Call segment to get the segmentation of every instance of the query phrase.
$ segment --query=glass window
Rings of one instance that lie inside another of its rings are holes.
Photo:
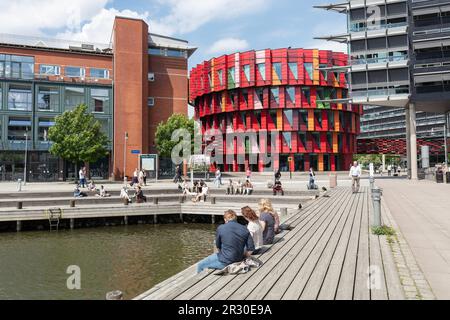
[[[257,64],[257,68],[259,73],[261,77],[265,82],[266,78],[266,70],[265,63],[259,63],[261,64]]]
[[[28,56],[24,56],[6,55],[2,54],[0,57],[0,77],[12,78],[21,79],[34,79],[34,57]]]
[[[172,57],[187,57],[187,52],[184,50],[168,49],[167,50],[167,56]]]
[[[60,96],[58,87],[49,87],[39,86],[38,93],[38,108],[39,110],[48,111],[54,111],[59,110],[59,102]]]
[[[5,77],[5,62],[0,60],[0,77]]]
[[[279,102],[279,89],[278,87],[275,87],[271,88],[272,99],[273,98],[278,105]]]
[[[288,122],[291,127],[294,125],[293,116],[293,110],[285,110],[284,112],[285,118],[286,118]]]
[[[91,107],[94,111],[95,112],[103,113],[107,110],[109,109],[110,99],[109,94],[109,90],[107,89],[90,89],[91,93]]]
[[[85,98],[85,90],[84,88],[76,87],[66,87],[65,90],[65,96],[64,94],[65,100],[65,108],[68,109],[72,109],[76,107],[81,104],[85,104],[86,103]]]
[[[223,70],[219,70],[218,69],[217,74],[219,80],[220,86],[223,86]]]
[[[0,109],[2,109],[3,101],[3,93],[1,83],[0,85]],[[1,134],[1,129],[0,132]]]
[[[288,64],[289,66],[289,68],[295,79],[298,80],[298,64],[296,62],[292,62]]]
[[[28,118],[15,118],[11,117],[10,119],[9,117],[8,130],[8,140],[11,141],[25,141],[28,136],[28,140],[30,140],[31,126],[31,120]]]
[[[308,87],[303,87],[302,90],[302,95],[306,100],[308,104],[311,104],[311,95],[310,88]]]
[[[209,86],[211,88],[213,88],[213,84],[211,71],[209,74],[208,72],[208,76]]]
[[[273,69],[275,72],[279,80],[283,79],[282,78],[282,64],[280,63],[273,63]]]
[[[250,65],[244,65],[243,68],[244,74],[246,78],[247,81],[250,81]]]
[[[60,75],[60,68],[59,66],[51,65],[40,65],[40,69],[39,73],[42,75]]]
[[[236,104],[236,93],[234,92],[229,92],[229,97],[232,105],[235,106]]]
[[[309,79],[312,80],[313,80],[314,75],[313,72],[313,64],[311,63],[304,63],[304,66],[306,71],[309,76]]]
[[[248,90],[242,90],[242,96],[246,105],[248,105],[248,99],[249,95]]]
[[[232,67],[228,68],[228,77],[229,81],[231,81],[234,86],[235,82],[235,67]]]
[[[164,56],[165,54],[164,49],[158,48],[149,48],[148,53],[151,55],[157,55]]]
[[[152,97],[148,97],[148,105],[149,107],[153,107],[155,104],[155,99]]]
[[[109,79],[109,70],[105,69],[90,68],[90,76],[91,78],[104,79]]]
[[[148,75],[148,81],[153,82],[155,81],[155,74],[153,72],[149,72]]]
[[[246,114],[247,113],[243,112],[241,114],[241,120],[243,124],[244,130],[247,126],[247,121]]]
[[[314,114],[315,118],[317,121],[320,127],[321,126],[322,128],[322,111],[314,111]]]
[[[275,125],[276,127],[277,125],[277,111],[275,110],[270,110],[269,113],[269,115],[272,121]]]
[[[303,109],[301,109],[299,114],[300,116],[301,124],[306,125],[308,124],[308,111]]]
[[[321,147],[320,138],[320,134],[318,133],[312,133],[312,136],[317,148],[320,149]]]
[[[264,89],[262,88],[256,88],[256,92],[258,99],[260,103],[264,103]]]
[[[85,69],[80,67],[72,67],[69,66],[65,67],[65,76],[70,77],[85,77]]]
[[[259,127],[260,126],[261,126],[262,115],[261,111],[254,111],[253,113],[257,121]]]
[[[302,146],[306,148],[307,142],[307,138],[306,133],[302,132],[299,132],[299,141],[301,142]]]
[[[39,119],[38,128],[38,141],[44,142],[48,142],[48,132],[49,128],[55,125],[55,123],[53,119],[45,119],[41,118]]]
[[[25,85],[10,85],[8,93],[8,110],[32,111],[32,97],[31,86]]]
[[[282,132],[283,138],[284,142],[283,140],[284,145],[289,147],[291,150],[292,146],[292,133],[290,132],[283,132],[283,134]]]
[[[320,70],[321,73],[325,80],[326,82],[328,78],[328,71],[326,70]],[[326,68],[329,66],[326,64],[320,64],[319,67],[321,69]]]
[[[286,87],[286,92],[288,97],[291,102],[295,104],[296,100],[295,95],[295,87]]]

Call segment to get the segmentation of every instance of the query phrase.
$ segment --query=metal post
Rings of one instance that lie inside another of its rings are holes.
[[[449,113],[445,113],[444,131],[444,146],[445,158],[445,162],[446,168],[448,165],[448,146],[447,142],[448,136],[448,117]]]
[[[375,179],[372,175],[369,179],[370,181],[370,189],[373,190],[374,189],[374,185]]]
[[[22,180],[20,179],[18,179],[18,190],[16,191],[21,192],[22,190]]]
[[[373,224],[374,227],[381,227],[381,189],[375,186],[372,190],[373,207],[374,211]]]
[[[27,129],[25,134],[24,134],[26,139],[25,142],[25,152],[24,169],[24,184],[23,184],[25,187],[27,180],[27,161],[28,143],[28,131]]]
[[[127,183],[126,172],[126,168],[127,152],[127,148],[128,136],[128,132],[125,132],[124,149],[124,165],[123,174],[125,186]]]

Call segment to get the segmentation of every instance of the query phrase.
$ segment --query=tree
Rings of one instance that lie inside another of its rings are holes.
[[[108,155],[108,147],[109,139],[101,130],[101,123],[95,119],[93,115],[87,112],[88,108],[85,104],[81,104],[71,111],[66,111],[61,115],[56,117],[54,126],[50,128],[48,134],[49,140],[53,143],[50,149],[50,153],[76,165],[76,170],[79,163],[93,163]]]
[[[187,129],[190,133],[193,142],[194,137],[194,133],[195,121],[188,119],[186,115],[180,114],[174,114],[165,122],[161,122],[158,126],[156,133],[156,146],[159,153],[161,157],[170,158],[173,148],[179,143],[171,141],[173,132],[178,129]]]

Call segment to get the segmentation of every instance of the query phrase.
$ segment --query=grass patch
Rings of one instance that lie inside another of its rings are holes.
[[[382,236],[380,235],[390,236],[388,237],[393,236],[396,234],[395,230],[391,227],[389,227],[384,225],[380,227],[372,227],[372,233],[375,235]]]

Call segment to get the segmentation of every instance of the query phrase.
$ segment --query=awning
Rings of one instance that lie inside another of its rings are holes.
[[[414,49],[421,49],[428,48],[441,47],[442,45],[442,40],[435,40],[433,41],[428,41],[414,42]]]
[[[436,7],[428,8],[418,9],[414,9],[413,12],[413,16],[425,15],[439,13],[440,11],[440,9],[437,5]]]
[[[39,123],[39,127],[51,127],[55,125],[55,122],[44,121],[40,121]]]

